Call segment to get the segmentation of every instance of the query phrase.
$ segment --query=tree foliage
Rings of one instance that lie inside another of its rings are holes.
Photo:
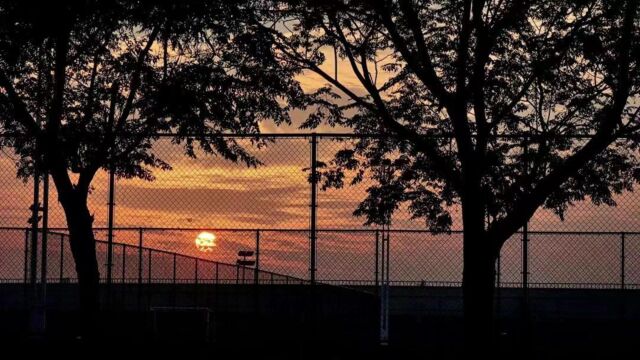
[[[118,176],[126,178],[135,177],[151,180],[153,168],[169,169],[170,165],[154,154],[152,146],[159,132],[178,134],[173,140],[183,145],[188,155],[195,156],[195,148],[252,166],[260,163],[233,139],[214,136],[226,132],[259,133],[259,122],[268,119],[280,124],[290,122],[288,110],[300,105],[302,91],[292,77],[293,73],[276,62],[266,36],[260,28],[247,23],[242,1],[186,2],[72,1],[33,5],[30,1],[3,2],[0,16],[0,129],[15,136],[3,139],[20,155],[19,172],[24,178],[32,175],[37,146],[42,168],[59,165],[69,172],[79,174],[78,186],[87,185],[97,170],[113,166]]]
[[[485,231],[500,245],[541,207],[549,208],[562,218],[571,204],[588,199],[596,204],[615,205],[614,195],[631,189],[640,179],[636,136],[639,124],[640,40],[637,2],[581,0],[558,2],[540,1],[378,0],[368,1],[305,2],[287,5],[288,12],[275,14],[271,28],[281,59],[321,76],[327,84],[320,91],[330,104],[321,108],[322,116],[311,116],[305,126],[314,127],[322,117],[331,125],[344,126],[363,134],[374,133],[386,136],[361,139],[353,148],[339,152],[324,172],[325,187],[343,187],[350,174],[355,182],[361,181],[363,168],[372,173],[378,184],[369,188],[367,196],[355,213],[366,217],[368,223],[380,223],[404,203],[415,217],[422,218],[433,231],[447,230],[452,224],[451,211],[467,199],[480,202],[481,216],[490,219]],[[343,80],[326,63],[334,57],[353,75]]]
[[[24,178],[45,174],[53,179],[67,221],[70,248],[75,261],[84,334],[92,335],[95,328],[95,315],[99,307],[99,274],[93,230],[93,218],[87,204],[93,178],[100,169],[109,170],[119,177],[153,180],[155,169],[170,169],[170,164],[155,154],[153,145],[161,133],[172,133],[174,142],[183,146],[187,155],[196,156],[197,148],[206,153],[251,166],[257,166],[260,162],[232,138],[219,136],[226,132],[258,134],[260,121],[268,119],[278,124],[289,122],[289,110],[305,104],[303,91],[293,78],[297,70],[277,61],[267,33],[252,21],[246,1],[199,1],[177,2],[72,0],[52,2],[5,1],[0,4],[0,130],[3,134],[0,146],[10,146],[17,155],[18,175]],[[253,145],[262,146],[267,142],[255,137]]]

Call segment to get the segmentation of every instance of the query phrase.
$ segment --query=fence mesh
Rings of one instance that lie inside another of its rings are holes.
[[[154,170],[154,180],[117,179],[115,187],[115,211],[111,273],[114,282],[236,282],[249,281],[293,283],[308,281],[312,273],[311,190],[310,177],[312,140],[317,141],[317,160],[328,164],[337,151],[351,147],[356,138],[302,135],[261,138],[267,145],[257,147],[254,139],[238,137],[236,142],[251,152],[260,163],[254,167],[197,151],[194,157],[186,156],[182,147],[174,144],[171,138],[163,137],[154,144],[153,153],[173,166],[170,171]],[[596,206],[588,201],[577,202],[569,208],[563,221],[547,210],[538,211],[528,226],[528,280],[531,287],[565,287],[632,288],[640,284],[640,230],[637,220],[640,204],[637,193],[627,192],[614,197],[618,206]],[[361,183],[340,189],[320,190],[317,197],[316,278],[319,282],[343,285],[375,285],[379,272],[380,229],[363,225],[364,219],[352,215],[373,182],[365,177]],[[459,286],[462,276],[462,239],[458,212],[454,210],[454,230],[450,233],[434,234],[426,231],[424,221],[411,219],[407,210],[402,208],[394,215],[391,230],[390,281],[397,285],[424,286],[428,285]],[[4,282],[22,283],[30,280],[33,240],[28,222],[33,202],[33,182],[16,178],[15,157],[6,151],[0,155],[0,194],[4,200],[0,207],[0,279]],[[51,183],[46,275],[49,282],[74,282],[76,278],[73,258],[69,247],[65,216],[58,202],[55,187]],[[93,216],[100,274],[104,281],[108,272],[108,174],[101,170],[94,179],[88,205]],[[503,246],[498,267],[499,282],[501,287],[519,287],[523,280],[523,233],[517,233]],[[195,241],[202,232],[215,234],[215,246],[197,247]],[[238,255],[240,251],[252,252],[246,259]],[[238,265],[238,259],[251,261],[245,266]],[[41,233],[37,252],[42,250]],[[35,271],[39,279],[41,269]]]

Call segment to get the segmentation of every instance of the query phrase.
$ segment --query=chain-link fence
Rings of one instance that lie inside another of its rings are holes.
[[[155,155],[171,165],[171,170],[153,170],[154,180],[116,179],[114,190],[114,214],[110,265],[109,260],[109,175],[102,170],[95,176],[89,198],[89,208],[93,216],[100,274],[105,281],[110,270],[113,283],[200,283],[215,282],[306,283],[311,279],[328,284],[369,286],[379,284],[381,229],[362,225],[365,220],[352,214],[374,181],[366,177],[359,184],[314,192],[310,175],[314,165],[313,161],[328,163],[338,151],[349,148],[356,139],[340,134],[261,135],[261,146],[256,146],[255,137],[239,136],[234,139],[261,163],[254,168],[195,150],[195,157],[185,155],[182,147],[170,137],[160,137],[152,149]],[[506,243],[500,257],[497,282],[505,287],[636,288],[640,282],[640,225],[637,221],[640,205],[635,192],[627,192],[615,197],[618,206],[596,206],[587,201],[574,203],[561,220],[549,211],[541,210],[533,217],[526,233],[520,232]],[[40,269],[41,260],[34,261],[32,227],[26,222],[32,217],[33,183],[16,178],[16,157],[6,148],[0,159],[0,193],[4,200],[0,207],[0,278],[3,282],[22,283],[45,274],[48,282],[72,283],[76,279],[64,214],[58,202],[55,187],[51,184],[48,220],[47,238],[46,271]],[[451,232],[436,234],[426,231],[424,222],[412,219],[406,208],[400,208],[394,215],[390,233],[389,280],[394,285],[419,286],[460,286],[462,274],[462,240],[458,209],[452,208],[454,228]],[[197,246],[196,241],[202,233],[214,234],[215,240]]]

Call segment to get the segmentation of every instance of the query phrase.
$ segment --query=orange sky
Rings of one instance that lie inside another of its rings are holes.
[[[309,222],[309,186],[305,169],[309,166],[309,139],[279,139],[265,149],[253,151],[265,165],[254,170],[216,158],[204,156],[194,160],[184,157],[179,149],[164,140],[155,145],[157,155],[173,164],[173,171],[156,171],[157,181],[118,180],[116,195],[116,227],[182,227],[216,229],[226,228],[261,229],[286,228],[306,229]],[[531,222],[530,230],[617,231],[639,231],[640,198],[635,192],[618,198],[619,206],[610,208],[581,203],[570,209],[564,222],[545,211],[539,211]],[[407,234],[399,237],[395,254],[399,261],[394,270],[397,277],[402,277],[404,273],[421,272],[444,277],[443,271],[458,273],[460,246],[457,237],[437,237]],[[319,267],[325,276],[339,277],[349,274],[371,275],[374,242],[370,234],[334,234],[320,232],[319,237]],[[265,232],[262,240],[265,266],[273,270],[304,277],[308,267],[308,234],[303,232],[286,234]],[[0,198],[5,199],[0,206],[0,226],[26,227],[32,198],[31,186],[16,179],[13,161],[5,154],[0,154]],[[318,228],[361,228],[363,220],[350,215],[364,195],[366,184],[319,193]],[[205,256],[233,263],[237,249],[252,249],[255,237],[252,232],[231,233],[217,230],[219,248]],[[193,241],[198,231],[146,233],[147,246],[189,253],[196,251]],[[94,214],[96,227],[105,226],[107,221],[107,176],[100,172],[93,182],[94,189],[90,197],[90,208]],[[334,153],[346,145],[323,139],[319,145],[319,160],[328,161]],[[423,222],[409,220],[406,212],[400,211],[393,219],[394,228],[424,229]],[[50,223],[52,227],[64,226],[64,218],[52,188]],[[341,63],[338,76],[356,92],[362,91],[350,70]],[[306,74],[299,79],[307,91],[325,83],[316,75]],[[116,242],[137,243],[137,232],[116,232]],[[263,132],[297,132],[296,125],[281,128],[265,122],[262,127]],[[298,125],[304,113],[294,113],[294,120]],[[323,126],[317,132],[341,131]],[[329,55],[325,69],[334,69]],[[11,240],[19,243],[20,234],[16,233]],[[448,270],[443,270],[442,262],[450,262]],[[99,231],[97,238],[105,239],[106,235]],[[580,259],[586,259],[595,254],[586,253]],[[457,220],[453,227],[461,228]],[[565,250],[577,253],[583,250]],[[515,271],[509,276],[518,277]]]
[[[156,153],[174,166],[172,171],[156,171],[157,180],[153,182],[138,180],[118,180],[116,195],[116,226],[193,227],[230,228],[304,228],[308,225],[309,186],[304,169],[309,166],[309,139],[293,139],[281,139],[267,148],[253,152],[266,164],[255,169],[228,162],[218,158],[204,156],[194,160],[183,157],[179,148],[163,140],[156,145]],[[636,193],[627,193],[618,199],[618,207],[596,207],[587,203],[581,203],[570,209],[566,220],[562,222],[547,212],[541,210],[532,222],[531,229],[556,230],[623,231],[640,230],[637,216],[640,212],[640,202]],[[0,196],[6,200],[0,207],[1,226],[25,226],[31,199],[31,186],[15,178],[15,169],[10,159],[3,155],[0,159]],[[365,184],[319,193],[318,226],[326,228],[360,227],[363,221],[350,215],[364,195]],[[95,226],[106,225],[107,176],[99,172],[93,183],[94,189],[90,197],[90,206],[95,215]],[[323,139],[319,145],[319,159],[326,161],[345,144]],[[405,212],[401,211],[394,219],[394,227],[419,229],[424,227],[420,221],[409,221]],[[64,226],[64,220],[52,189],[51,204],[51,226]]]
[[[233,232],[220,231],[221,228],[267,229],[280,228],[307,228],[309,221],[309,187],[304,169],[309,166],[309,139],[282,139],[255,154],[266,164],[256,169],[250,169],[215,158],[205,157],[194,160],[181,156],[178,148],[163,141],[157,144],[157,154],[173,163],[174,170],[156,173],[157,181],[118,180],[116,194],[116,227],[187,227],[212,229],[218,237],[218,247],[210,253],[198,253],[193,242],[199,231],[144,232],[145,246],[200,256],[219,261],[233,263],[239,250],[254,249],[255,233],[251,231]],[[561,280],[584,274],[585,269],[595,272],[592,276],[607,282],[619,252],[619,235],[593,236],[588,237],[533,235],[531,249],[539,261],[533,263],[537,270],[552,274]],[[393,275],[396,279],[457,279],[461,265],[460,235],[394,234]],[[596,207],[584,202],[570,209],[565,223],[544,211],[539,212],[530,225],[530,230],[639,231],[640,200],[637,193],[629,193],[619,199],[619,207]],[[318,236],[318,277],[330,278],[357,277],[372,277],[375,239],[372,233],[336,233],[320,232]],[[261,237],[263,266],[267,269],[300,277],[308,276],[308,232],[283,233],[263,231]],[[0,159],[0,197],[5,200],[0,205],[0,226],[27,226],[32,186],[15,179],[15,167],[4,154]],[[365,185],[319,193],[318,228],[362,228],[362,220],[350,215],[364,195]],[[97,228],[105,226],[107,219],[107,177],[101,172],[95,179],[90,201]],[[23,239],[22,232],[3,232],[0,236],[3,248],[12,244],[10,251],[4,248],[3,253],[8,254],[0,268],[21,269],[15,262],[21,260]],[[519,275],[518,261],[519,241],[506,245],[511,270],[505,270],[503,279],[517,279]],[[322,139],[319,146],[320,160],[328,160],[343,144]],[[393,218],[394,228],[424,229],[422,221],[409,221],[403,211]],[[51,203],[51,227],[64,226],[64,218],[52,190]],[[135,231],[117,231],[115,241],[137,244],[139,234]],[[568,268],[554,268],[554,257],[573,257]],[[629,246],[640,246],[640,237],[628,238]],[[97,239],[106,239],[106,232],[96,232]],[[588,264],[600,262],[604,264],[600,270]]]

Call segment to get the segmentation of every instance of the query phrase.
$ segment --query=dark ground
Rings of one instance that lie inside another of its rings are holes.
[[[397,300],[395,310],[390,320],[390,340],[388,346],[379,346],[377,338],[378,315],[376,298],[370,294],[342,289],[330,288],[312,294],[304,287],[271,288],[261,293],[260,306],[255,307],[255,293],[236,287],[216,288],[216,303],[204,292],[194,304],[176,294],[157,295],[152,306],[167,305],[209,306],[213,309],[209,337],[205,330],[204,313],[199,311],[156,311],[156,320],[145,303],[138,308],[122,305],[126,296],[116,299],[110,311],[103,310],[98,321],[100,325],[95,337],[90,339],[77,339],[75,335],[80,320],[63,294],[70,295],[65,291],[57,293],[52,289],[45,334],[35,337],[28,332],[28,313],[25,309],[12,308],[6,300],[0,308],[0,344],[5,352],[28,358],[67,359],[71,358],[152,359],[386,359],[460,359],[462,352],[462,321],[453,304],[458,302],[455,291],[442,289],[440,299],[426,299],[422,292],[410,291],[414,295]],[[533,309],[529,327],[515,305],[517,298],[504,298],[502,314],[496,325],[497,331],[496,359],[516,359],[635,358],[640,341],[640,321],[634,309],[640,305],[635,296],[612,292],[597,296],[588,292],[564,293],[552,302],[548,301],[557,290],[538,293],[532,304]],[[624,299],[626,305],[622,309],[620,299]],[[422,289],[431,292],[433,297],[435,289]]]
[[[154,333],[148,315],[111,313],[101,323],[111,323],[111,329],[103,328],[103,333],[92,340],[76,339],[70,330],[77,321],[71,314],[60,314],[60,318],[51,317],[51,326],[46,337],[31,337],[21,330],[2,336],[3,348],[17,354],[23,354],[30,358],[40,354],[50,359],[106,357],[117,359],[215,359],[231,357],[241,359],[406,359],[414,358],[445,359],[460,358],[462,349],[461,322],[459,318],[424,318],[420,319],[392,318],[391,338],[388,346],[378,345],[369,325],[354,319],[323,319],[325,323],[333,322],[333,326],[311,325],[311,320],[290,319],[251,319],[234,316],[219,317],[212,341],[205,341],[198,330],[203,322],[183,316],[174,324],[166,323],[160,333]],[[566,321],[534,324],[529,342],[522,335],[519,323],[503,324],[496,352],[497,359],[523,359],[634,358],[624,354],[636,354],[640,332],[640,323],[597,321]]]

